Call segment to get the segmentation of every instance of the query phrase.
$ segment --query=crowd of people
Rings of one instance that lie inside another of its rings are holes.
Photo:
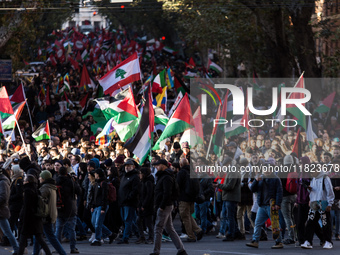
[[[160,254],[161,242],[172,241],[176,247],[179,255],[187,254],[183,242],[198,242],[206,235],[216,233],[217,238],[227,242],[246,239],[246,235],[253,230],[253,236],[247,246],[258,248],[260,241],[267,241],[270,227],[270,210],[278,210],[281,233],[272,248],[279,249],[286,245],[297,244],[306,249],[312,248],[314,231],[324,249],[333,248],[333,240],[340,240],[340,174],[337,170],[340,162],[340,128],[335,111],[328,124],[326,115],[321,115],[316,120],[318,131],[314,143],[310,146],[305,132],[301,132],[301,148],[299,155],[292,151],[298,130],[281,131],[278,123],[272,127],[250,128],[249,132],[228,138],[218,155],[211,151],[207,152],[210,136],[206,135],[204,143],[192,147],[189,141],[181,141],[181,134],[169,137],[164,147],[157,151],[152,151],[150,158],[141,165],[116,134],[109,146],[96,145],[96,135],[101,131],[93,132],[90,126],[97,123],[91,114],[85,114],[94,110],[96,104],[94,100],[99,94],[98,86],[84,90],[79,87],[81,72],[67,62],[58,64],[48,64],[40,70],[38,75],[24,86],[34,128],[48,119],[51,135],[51,140],[35,141],[32,137],[32,127],[26,107],[18,123],[24,139],[15,130],[15,139],[7,138],[1,140],[0,207],[0,227],[3,233],[2,243],[12,245],[15,254],[23,254],[32,236],[34,245],[33,254],[37,255],[42,248],[46,254],[52,254],[46,240],[58,254],[67,254],[61,243],[68,240],[71,254],[79,253],[76,242],[86,240],[93,246],[115,243],[119,245],[129,244],[133,235],[137,237],[136,244],[149,244],[153,254]],[[158,71],[169,65],[178,78],[184,80],[185,68],[197,68],[187,66],[177,57],[156,50],[153,54],[153,61],[142,61],[141,66],[145,80],[158,66]],[[197,165],[221,166],[235,166],[238,171],[211,175],[207,172],[198,173],[198,178],[189,178]],[[284,174],[261,170],[269,166],[293,166],[297,169],[320,169],[324,171],[300,171],[293,179]],[[70,91],[58,95],[59,80],[67,73],[69,77]],[[137,106],[141,102],[141,83],[136,81],[132,86]],[[62,112],[58,102],[65,98],[75,103],[69,104],[66,112]],[[90,77],[101,76],[105,73],[105,67],[95,71],[89,68]],[[173,221],[177,216],[181,221],[181,234],[174,229]],[[203,128],[209,129],[212,121],[202,115]],[[175,98],[177,93],[175,89],[168,91],[168,99]],[[43,217],[36,212],[45,204],[47,208]],[[86,94],[88,98],[86,106],[77,104]],[[251,169],[257,166],[257,171],[240,171],[247,166]],[[275,206],[270,206],[271,199],[275,199]]]

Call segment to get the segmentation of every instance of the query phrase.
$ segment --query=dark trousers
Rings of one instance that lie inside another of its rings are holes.
[[[92,224],[91,219],[92,217],[91,212],[89,208],[84,208],[83,215],[83,221],[87,226],[87,228],[90,228],[91,232],[94,233],[95,233],[95,229]]]
[[[152,240],[154,239],[154,233],[153,220],[153,216],[151,215],[147,215],[149,216],[138,216],[137,221],[138,228],[140,237],[141,239],[145,239],[144,230],[144,224],[142,223],[145,223],[145,225],[148,229],[149,235],[149,239]]]
[[[42,234],[36,234],[35,236],[36,240],[40,245],[44,251],[46,255],[52,255],[52,254],[48,246],[44,240]],[[29,237],[23,234],[22,234],[20,235],[19,250],[18,255],[23,255],[24,253],[25,248],[27,243],[27,239]]]
[[[316,211],[310,209],[308,213],[308,216],[306,224],[305,232],[306,240],[310,243],[312,244],[313,238],[314,233],[319,229],[320,229],[319,220],[321,217],[322,226],[322,230],[323,236],[325,241],[331,242],[332,236],[332,224],[330,212]]]
[[[296,225],[297,231],[297,236],[299,243],[303,243],[306,239],[305,232],[306,223],[308,216],[309,207],[308,204],[298,204],[297,211]]]

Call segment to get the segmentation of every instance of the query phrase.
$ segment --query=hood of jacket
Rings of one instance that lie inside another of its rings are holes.
[[[44,186],[51,189],[56,190],[57,190],[56,183],[54,179],[49,179],[45,180],[42,184],[42,186]]]

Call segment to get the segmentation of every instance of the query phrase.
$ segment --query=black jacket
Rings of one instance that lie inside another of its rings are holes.
[[[200,181],[200,188],[201,194],[203,194],[205,198],[205,201],[210,201],[210,198],[214,196],[214,188],[212,184],[213,184],[213,180],[211,178],[205,177],[207,178],[202,178]]]
[[[181,201],[190,202],[194,202],[197,195],[198,196],[200,194],[195,194],[195,196],[190,195],[186,193],[187,189],[186,188],[188,184],[188,178],[190,178],[190,165],[184,165],[180,170],[177,175],[177,180],[179,187],[180,192],[179,199],[177,200]],[[200,182],[199,181],[198,179],[197,179],[192,181],[194,181]]]
[[[154,188],[155,186],[154,181],[155,183],[154,176],[151,174],[142,180],[141,192],[140,203],[139,207],[144,209],[143,211],[139,210],[139,215],[144,216],[152,215],[153,213],[154,199]]]
[[[77,195],[81,195],[81,190],[77,182],[72,179],[69,175],[65,175],[67,176],[58,176],[57,179],[56,184],[57,186],[61,186],[61,196],[64,204],[63,208],[58,209],[58,217],[64,218],[68,218],[76,216],[77,212],[77,206],[76,201]]]
[[[95,208],[101,206],[101,210],[105,211],[108,204],[108,198],[107,200],[108,192],[108,185],[106,179],[102,178],[97,180],[96,181],[93,189],[91,189],[92,194],[92,198],[90,202],[90,208]]]
[[[28,184],[24,184],[24,200],[23,207],[20,213],[19,220],[19,227],[21,227],[21,233],[28,236],[38,234],[42,234],[43,232],[43,222],[42,218],[38,217],[35,216],[36,212],[37,212],[38,202],[38,191],[36,187],[36,184],[32,183],[26,183]]]
[[[128,172],[122,177],[119,189],[119,194],[118,192],[119,198],[119,202],[120,206],[128,206],[137,208],[138,204],[141,184],[139,175],[137,171],[138,170],[133,170],[129,172]]]
[[[182,149],[181,151],[180,149],[177,153],[175,152],[172,153],[170,157],[170,163],[178,163],[180,160],[180,158],[183,153]]]
[[[9,219],[10,217],[9,203],[10,189],[10,181],[4,174],[0,174],[0,218],[2,218]]]
[[[157,181],[155,188],[154,195],[154,201],[155,209],[157,210],[158,208],[165,209],[166,206],[170,206],[173,205],[174,200],[172,194],[175,180],[171,169],[167,169],[163,171],[159,171],[156,173]]]
[[[15,212],[20,212],[21,209],[23,205],[23,198],[24,196],[23,191],[24,193],[23,184],[23,177],[19,177],[11,183],[10,190],[10,195],[9,199],[10,211]]]
[[[274,174],[270,175],[272,176],[268,177],[263,176],[263,180],[258,181],[255,179],[250,188],[252,192],[258,192],[257,199],[258,205],[261,206],[266,206],[270,204],[270,199],[275,199],[276,205],[281,206],[282,199],[283,197],[282,184],[280,179]]]

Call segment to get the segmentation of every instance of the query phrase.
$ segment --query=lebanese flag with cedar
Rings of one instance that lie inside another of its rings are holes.
[[[99,80],[100,85],[104,88],[104,93],[112,95],[115,91],[121,88],[126,85],[135,81],[141,80],[141,74],[138,56],[136,51],[132,56],[128,58],[115,67]]]

